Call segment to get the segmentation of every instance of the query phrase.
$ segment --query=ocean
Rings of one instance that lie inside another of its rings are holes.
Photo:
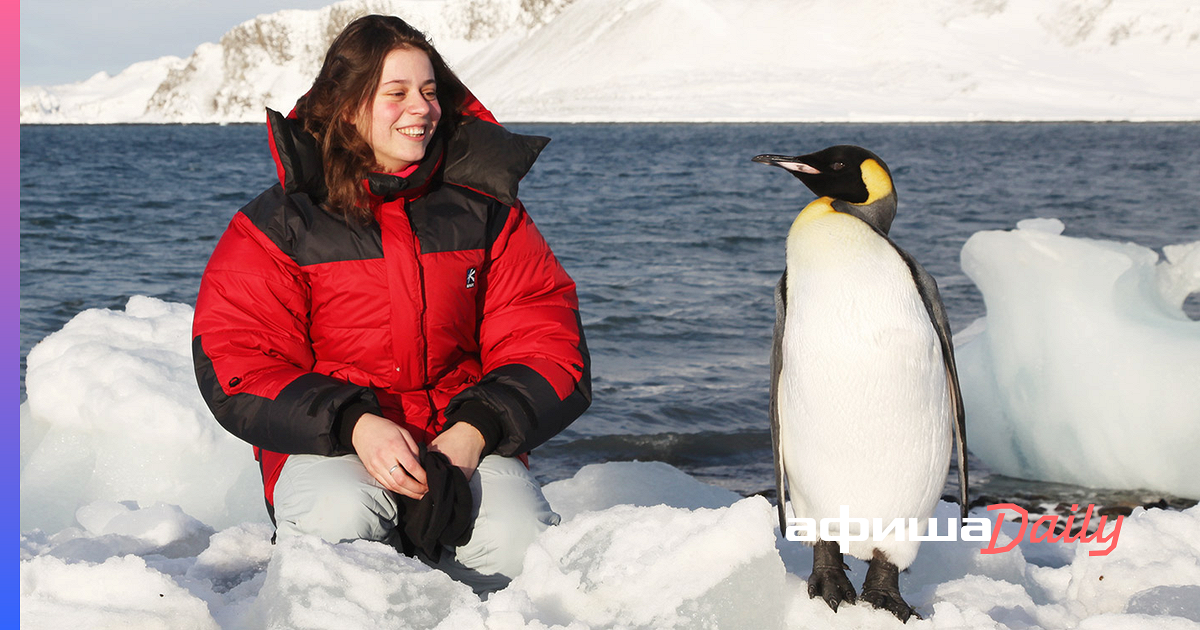
[[[594,404],[571,428],[534,453],[534,471],[544,483],[567,477],[588,463],[636,459],[665,461],[702,480],[746,494],[774,495],[767,411],[769,350],[774,313],[772,290],[782,270],[785,231],[812,194],[787,173],[749,161],[759,153],[803,154],[834,144],[859,144],[882,156],[892,171],[901,205],[890,235],[936,276],[955,332],[986,314],[983,299],[958,265],[961,246],[974,231],[1013,228],[1018,220],[1036,217],[1059,217],[1068,235],[1132,242],[1153,248],[1200,239],[1200,124],[975,123],[967,124],[651,124],[511,125],[517,131],[553,138],[521,187],[521,199],[578,286],[582,315],[593,364]],[[276,179],[263,126],[22,126],[21,131],[21,376],[29,348],[86,308],[122,309],[133,294],[193,305],[205,262],[233,213]],[[1190,503],[1156,493],[1097,490],[1003,478],[972,461],[972,496],[1036,504],[1082,501],[1126,506],[1165,499],[1173,507]],[[1200,317],[1200,303],[1195,296],[1185,306],[1192,318]]]

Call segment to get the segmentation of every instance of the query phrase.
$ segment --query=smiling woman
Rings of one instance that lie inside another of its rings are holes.
[[[389,543],[485,593],[502,587],[519,572],[525,549],[537,534],[558,521],[526,465],[526,454],[572,423],[591,402],[589,359],[580,324],[575,286],[515,196],[518,184],[548,139],[509,133],[473,98],[421,33],[396,17],[374,15],[351,22],[331,45],[320,73],[291,116],[268,111],[268,127],[280,182],[237,212],[209,260],[197,298],[193,328],[193,356],[200,390],[221,426],[250,444],[261,467],[267,508],[281,539],[313,534],[331,542],[366,539]]]
[[[369,219],[370,200],[361,182],[363,171],[399,172],[424,158],[439,125],[453,130],[468,99],[468,91],[425,36],[401,20],[376,21],[373,16],[352,22],[332,43],[324,63],[310,91],[297,103],[296,113],[305,131],[319,142],[330,211]]]
[[[360,111],[356,120],[356,128],[373,150],[377,166],[386,172],[397,173],[417,162],[423,157],[441,118],[441,108],[437,98],[437,84],[429,57],[421,50],[402,48],[391,51],[384,60],[380,85],[369,107]]]

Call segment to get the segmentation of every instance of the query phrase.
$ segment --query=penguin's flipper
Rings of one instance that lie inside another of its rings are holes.
[[[897,247],[896,248],[910,268],[920,295],[936,331],[941,346],[951,406],[954,414],[953,425],[956,457],[958,466],[960,514],[962,519],[966,519],[969,506],[966,443],[965,412],[958,379],[953,346],[948,318],[934,278],[908,253]]]
[[[781,536],[786,536],[786,515],[785,472],[780,433],[780,423],[778,411],[778,385],[782,364],[782,344],[786,306],[786,268],[776,287],[774,294],[776,314],[770,363],[770,405],[769,409],[777,500],[777,506]]]

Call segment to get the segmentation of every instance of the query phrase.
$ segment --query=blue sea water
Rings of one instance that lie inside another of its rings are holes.
[[[593,361],[595,403],[586,415],[537,454],[537,472],[544,482],[568,476],[585,463],[634,459],[667,461],[703,479],[747,494],[772,490],[767,409],[767,364],[774,313],[771,291],[783,268],[783,248],[787,227],[812,194],[785,172],[750,162],[759,153],[801,154],[842,142],[862,145],[882,156],[892,170],[901,204],[891,235],[937,278],[955,332],[986,313],[980,295],[959,267],[959,249],[978,230],[1012,228],[1019,219],[1060,217],[1069,235],[1135,242],[1152,248],[1200,239],[1200,124],[975,124],[683,124],[513,125],[514,130],[553,138],[522,186],[520,195],[553,248],[578,283],[582,315]],[[88,307],[121,309],[133,294],[193,305],[205,261],[232,215],[276,178],[263,125],[224,126],[26,126],[21,129],[21,364],[32,346]],[[975,476],[990,492],[1061,498],[1082,490],[998,479],[985,474]],[[1194,298],[1187,307],[1194,318],[1200,311]]]

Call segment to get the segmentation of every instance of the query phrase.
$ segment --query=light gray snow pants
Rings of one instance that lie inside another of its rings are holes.
[[[483,459],[470,481],[474,526],[470,541],[461,547],[446,547],[436,564],[419,552],[416,556],[427,564],[445,572],[482,595],[505,587],[521,570],[525,551],[536,536],[550,526],[558,524],[560,517],[550,508],[537,481],[521,462],[514,458],[489,455]],[[309,533],[332,543],[362,539],[380,541],[401,548],[396,526],[400,518],[396,495],[382,487],[366,470],[356,455],[329,457],[313,455],[292,455],[287,459],[276,484],[273,496],[278,539]]]

